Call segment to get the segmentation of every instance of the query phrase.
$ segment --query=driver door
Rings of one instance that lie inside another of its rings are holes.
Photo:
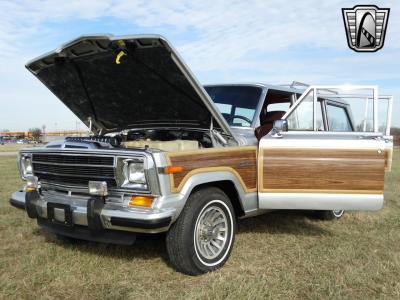
[[[391,139],[378,131],[377,124],[377,92],[374,86],[374,132],[358,132],[352,122],[350,113],[346,112],[347,120],[340,123],[332,123],[335,117],[326,114],[326,106],[320,110],[318,106],[322,104],[318,99],[319,87],[310,87],[305,92],[286,114],[282,119],[286,120],[287,130],[278,131],[274,129],[260,140],[258,158],[258,184],[259,208],[264,209],[358,210],[379,210],[383,204],[384,178],[385,168],[389,163],[388,151],[392,148]],[[321,126],[330,122],[331,127],[340,131],[322,131]],[[335,96],[338,104],[342,100]],[[387,125],[390,129],[390,120]]]

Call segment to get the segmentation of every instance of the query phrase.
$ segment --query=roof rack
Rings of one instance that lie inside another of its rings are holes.
[[[295,88],[297,86],[305,87],[309,87],[311,85],[309,84],[304,83],[297,81],[292,81],[292,83],[290,85],[291,88]]]
[[[293,82],[289,85],[291,88],[302,87],[306,87],[306,88],[310,86],[310,84],[307,84],[302,82],[296,81],[291,81]],[[322,92],[322,90],[333,94],[339,94],[338,92],[330,89],[320,89]]]
[[[310,85],[308,84],[296,81],[292,81],[292,83],[288,84],[279,84],[282,86],[287,86],[291,88],[302,87],[309,87]]]

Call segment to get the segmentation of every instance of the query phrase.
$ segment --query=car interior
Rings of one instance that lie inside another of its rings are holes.
[[[268,90],[265,101],[260,113],[260,126],[255,129],[255,134],[258,140],[270,132],[273,127],[274,121],[281,119],[290,107],[296,100],[295,96],[299,97],[301,95],[295,95],[292,93],[283,91],[275,90]]]

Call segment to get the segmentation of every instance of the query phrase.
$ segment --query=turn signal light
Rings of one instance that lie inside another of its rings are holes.
[[[181,166],[167,166],[169,167],[165,167],[164,170],[165,173],[170,174],[178,173],[183,171],[183,167]]]
[[[146,196],[132,196],[130,201],[129,201],[128,205],[133,206],[150,207],[152,207],[151,206],[153,202],[154,198]]]
[[[27,176],[26,179],[25,191],[29,192],[36,191],[39,187],[38,177],[34,176]]]

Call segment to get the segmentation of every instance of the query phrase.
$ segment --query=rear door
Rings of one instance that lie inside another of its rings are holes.
[[[336,92],[332,93],[336,86],[310,86],[286,114],[283,118],[287,120],[288,131],[276,133],[272,131],[260,140],[258,157],[259,165],[258,175],[259,197],[259,206],[263,209],[300,209],[333,210],[339,209],[354,210],[379,210],[383,204],[384,176],[385,170],[388,166],[388,149],[392,148],[391,140],[386,129],[390,127],[390,120],[386,120],[386,126],[383,131],[379,133],[378,108],[379,98],[377,92],[377,88],[373,86],[353,87],[357,94],[357,98],[366,97],[372,100],[372,114],[365,118],[364,122],[368,122],[368,130],[362,130],[362,121],[353,121],[359,118],[358,108],[354,105],[353,110],[345,108],[350,106],[347,102],[348,95],[342,96]],[[317,101],[329,98],[333,101]],[[332,105],[336,102],[342,105]]]

